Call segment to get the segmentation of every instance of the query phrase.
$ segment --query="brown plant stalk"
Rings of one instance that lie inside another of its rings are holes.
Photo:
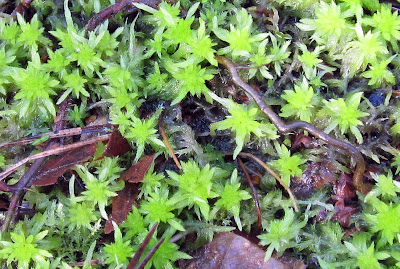
[[[253,159],[256,162],[261,166],[276,179],[287,192],[288,193],[290,198],[292,201],[295,212],[299,212],[298,206],[297,205],[296,200],[290,189],[287,185],[271,168],[265,163],[263,161],[252,154],[248,153],[241,152],[240,154],[239,152],[239,156],[241,156]]]
[[[247,170],[240,157],[239,156],[238,161],[239,165],[243,171],[245,175],[247,181],[252,191],[252,194],[255,205],[257,216],[257,229],[259,230],[261,227],[262,216],[261,213],[260,205],[256,189],[255,189],[254,185],[251,180],[250,176]]]
[[[232,60],[222,56],[215,56],[216,60],[227,68],[231,75],[233,83],[240,87],[252,97],[261,110],[277,128],[281,133],[286,134],[301,129],[307,131],[316,137],[331,145],[348,152],[352,157],[356,163],[356,167],[353,176],[353,183],[356,189],[362,193],[367,193],[370,189],[370,185],[363,183],[363,177],[365,169],[365,161],[359,150],[352,145],[348,143],[334,138],[309,123],[302,121],[297,121],[289,123],[285,123],[264,101],[262,97],[249,85],[242,80],[238,74],[236,65],[232,61]]]

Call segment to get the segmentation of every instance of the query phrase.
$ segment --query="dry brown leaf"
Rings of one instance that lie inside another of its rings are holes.
[[[187,264],[180,267],[182,268],[195,269],[201,268],[208,269],[277,269],[305,269],[306,267],[302,261],[290,258],[282,259],[271,258],[267,261],[264,261],[265,253],[258,245],[241,236],[231,232],[224,232],[216,235],[212,241],[195,254],[196,257]]]
[[[108,234],[115,230],[111,222],[114,221],[118,225],[122,223],[126,218],[128,214],[132,211],[132,206],[134,205],[138,195],[138,188],[136,184],[129,183],[127,182],[123,190],[119,191],[117,196],[114,197],[112,203],[112,213],[105,225],[105,233]]]
[[[61,176],[68,170],[75,165],[85,162],[95,154],[96,150],[96,144],[91,144],[86,146],[82,147],[66,152],[65,154],[59,155],[52,159],[48,161],[43,165],[39,169],[33,176],[33,185],[38,186],[47,186],[55,184],[60,176]]]
[[[151,165],[154,160],[155,154],[145,156],[139,159],[139,161],[125,172],[121,177],[121,179],[130,183],[137,183],[141,182],[144,178],[144,177]]]

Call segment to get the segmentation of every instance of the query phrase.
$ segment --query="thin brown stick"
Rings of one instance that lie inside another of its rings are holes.
[[[116,3],[95,14],[94,15],[89,21],[87,25],[87,31],[92,31],[98,26],[106,20],[114,16],[119,13],[124,11],[130,9],[130,13],[131,12],[137,9],[135,8],[133,4],[136,3],[141,3],[149,6],[155,8],[157,8],[160,1],[156,0],[123,0],[121,1]]]
[[[292,201],[295,212],[299,212],[299,209],[298,209],[296,200],[290,189],[284,181],[270,168],[267,164],[257,157],[250,153],[246,153],[242,152],[238,154],[241,156],[251,158],[261,166],[276,179],[287,192],[288,193],[290,198]]]
[[[236,69],[238,70],[243,69],[257,69],[262,67],[265,66],[270,65],[268,64],[261,64],[263,65],[253,66],[246,66],[236,65]]]
[[[257,193],[257,191],[255,188],[253,183],[252,182],[248,172],[240,157],[239,156],[238,161],[239,165],[243,171],[245,175],[247,181],[252,191],[252,194],[255,205],[257,216],[257,229],[259,230],[261,227],[262,216],[261,214],[260,205]]]
[[[356,163],[356,168],[353,175],[353,184],[357,190],[363,193],[368,193],[372,186],[363,183],[363,177],[365,169],[365,161],[359,150],[352,145],[346,142],[335,139],[324,132],[318,129],[313,125],[303,121],[297,121],[290,123],[286,123],[265,103],[263,99],[251,86],[246,83],[239,77],[236,66],[230,59],[220,56],[216,56],[217,61],[225,66],[231,74],[233,82],[249,94],[254,100],[264,114],[267,115],[270,120],[277,128],[281,133],[285,134],[296,131],[298,129],[302,129],[307,131],[316,137],[331,145],[346,151],[352,156]]]
[[[18,216],[20,205],[25,194],[27,188],[31,186],[33,179],[34,174],[36,173],[44,162],[46,158],[42,158],[36,159],[27,171],[15,185],[11,186],[1,181],[1,187],[6,187],[7,191],[14,191],[10,204],[7,211],[5,219],[1,228],[3,232],[7,230],[12,222],[15,222]],[[65,119],[69,101],[67,97],[60,105],[55,119],[54,132],[60,131],[65,128],[66,123]],[[55,143],[54,139],[48,142],[45,150],[50,150]]]
[[[7,168],[7,169],[0,173],[0,180],[2,180],[12,173],[19,167],[30,161],[49,156],[58,154],[78,148],[87,145],[107,140],[110,138],[111,134],[106,134],[108,135],[104,135],[89,139],[84,141],[80,141],[69,145],[62,146],[52,149],[41,152],[30,156],[22,160]]]
[[[163,125],[163,119],[162,121],[163,112],[160,117],[159,123],[158,124],[159,130],[165,144],[166,145],[169,152],[177,167],[178,167],[181,171],[182,167],[173,150],[171,146],[165,133],[165,131]]]
[[[1,227],[1,231],[4,232],[8,229],[10,225],[14,220],[15,219],[17,214],[15,214],[16,210],[17,210],[17,206],[21,201],[26,191],[22,188],[15,190],[15,191],[10,202],[6,216],[2,226]],[[43,163],[45,159],[46,158],[39,158],[30,166],[28,170],[21,178],[19,182],[23,182],[27,183],[32,177],[34,173],[36,173],[39,168]],[[7,191],[14,191],[14,190],[13,186],[8,186],[6,183],[2,182],[3,183],[11,189]],[[50,142],[49,147],[51,144]]]
[[[142,255],[150,240],[154,234],[157,228],[158,224],[158,222],[156,222],[152,227],[149,232],[146,236],[139,248],[137,252],[136,252],[134,256],[131,260],[127,268],[128,269],[134,269],[137,263],[139,262],[140,258]]]
[[[160,239],[157,243],[146,256],[143,260],[138,266],[137,269],[143,269],[161,245],[164,242],[165,238]]]
[[[103,131],[108,128],[114,128],[117,126],[115,125],[110,124],[106,124],[104,125],[96,125],[85,127],[81,127],[59,130],[61,131],[48,132],[40,134],[25,138],[20,139],[10,142],[4,143],[0,145],[0,149],[18,145],[22,145],[31,144],[34,140],[39,139],[45,136],[49,136],[49,139],[66,137],[71,136],[79,135],[87,133],[98,132]]]

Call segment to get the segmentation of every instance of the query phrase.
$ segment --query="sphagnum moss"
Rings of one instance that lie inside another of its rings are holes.
[[[398,81],[398,45],[400,26],[398,13],[379,1],[273,1],[264,6],[242,1],[205,0],[201,1],[184,0],[172,5],[166,2],[154,6],[152,1],[131,4],[140,12],[133,20],[119,4],[108,9],[124,12],[113,14],[104,9],[113,1],[94,0],[58,5],[52,1],[33,1],[31,9],[37,12],[31,19],[18,13],[15,21],[0,20],[0,135],[2,142],[50,131],[60,102],[71,100],[65,128],[86,125],[85,118],[92,114],[104,114],[131,143],[134,152],[113,159],[93,160],[75,168],[76,175],[65,173],[69,191],[60,182],[46,190],[31,186],[21,202],[36,210],[36,214],[16,223],[10,230],[1,232],[0,260],[8,266],[54,268],[71,268],[68,264],[101,260],[108,266],[125,267],[155,221],[160,223],[156,235],[151,239],[150,248],[163,237],[168,239],[178,231],[196,232],[199,241],[212,238],[214,233],[239,228],[249,233],[256,221],[246,185],[240,183],[229,157],[221,158],[220,150],[234,148],[234,158],[242,151],[250,151],[273,163],[288,183],[314,160],[325,159],[325,145],[315,150],[291,149],[290,137],[278,134],[303,129],[335,147],[350,151],[356,163],[355,186],[362,191],[364,166],[356,144],[364,146],[374,138],[364,126],[377,119],[384,128],[375,131],[384,133],[393,142],[372,153],[380,163],[380,175],[372,175],[376,182],[369,195],[358,194],[358,207],[363,210],[350,218],[350,227],[365,231],[351,236],[330,218],[335,212],[329,188],[314,191],[312,196],[300,202],[300,213],[289,208],[291,204],[276,185],[262,179],[258,192],[261,202],[263,231],[258,235],[267,250],[267,258],[274,254],[292,256],[303,260],[309,267],[344,268],[394,267],[400,264],[398,253],[400,230],[395,219],[400,218],[398,181],[391,171],[398,174],[398,124],[396,99],[388,95],[383,105],[390,108],[371,110],[366,100],[374,89],[386,89]],[[165,116],[167,135],[173,148],[181,152],[183,171],[155,162],[140,186],[141,197],[120,227],[114,223],[114,238],[104,244],[103,226],[113,199],[123,187],[117,176],[147,153],[167,153],[155,127],[161,115]],[[172,267],[177,259],[188,259],[191,247],[182,240],[174,243],[165,240],[147,266],[155,268]],[[9,166],[24,153],[14,150],[1,155],[2,168]],[[247,97],[241,93],[239,86],[254,98],[264,113],[265,107],[276,114],[269,121]],[[205,130],[211,129],[212,133],[195,134],[193,115],[197,115]],[[338,152],[338,161],[345,167],[353,167],[345,153]],[[290,121],[299,119],[309,122],[271,125],[280,121],[276,113]],[[332,139],[315,129],[313,123],[332,134]],[[324,222],[316,222],[322,209],[328,217]],[[154,101],[156,109],[149,112],[142,108]],[[220,88],[233,87],[235,83],[231,98]],[[227,75],[218,62],[226,66],[231,76]],[[10,182],[19,181],[19,173]],[[100,14],[109,19],[103,23]],[[394,111],[392,117],[383,111]],[[82,23],[91,20],[87,28]],[[258,93],[252,87],[260,85]],[[99,156],[103,147],[98,144]]]

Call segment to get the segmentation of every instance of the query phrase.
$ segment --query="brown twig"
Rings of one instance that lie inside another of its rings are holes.
[[[230,59],[220,56],[216,56],[217,61],[225,66],[231,74],[233,82],[249,94],[254,100],[264,114],[267,115],[270,120],[277,128],[281,133],[286,134],[297,130],[302,129],[307,131],[316,137],[331,145],[346,151],[352,156],[356,163],[356,168],[353,175],[353,183],[357,190],[363,193],[367,193],[370,189],[369,185],[363,183],[363,177],[365,169],[365,161],[359,150],[352,145],[346,142],[335,139],[311,124],[303,121],[297,121],[290,123],[286,123],[266,104],[261,96],[249,85],[242,80],[239,76],[235,64]]]
[[[87,145],[107,140],[110,138],[111,134],[107,134],[86,140],[77,142],[69,145],[62,146],[52,149],[46,150],[42,152],[32,155],[18,162],[7,168],[7,169],[0,173],[0,180],[2,180],[12,173],[19,167],[30,161],[49,156],[58,154],[78,148]],[[18,184],[19,186],[19,181],[16,185]]]
[[[131,260],[127,268],[128,269],[134,269],[137,263],[139,262],[140,258],[142,255],[149,242],[157,229],[158,223],[157,221],[152,227],[147,235],[140,246],[138,250],[135,254],[133,258]]]
[[[143,260],[138,266],[137,269],[143,269],[161,245],[164,242],[165,238],[160,239],[157,243],[146,256]]]
[[[261,223],[262,217],[261,213],[259,200],[258,198],[257,191],[255,188],[253,183],[252,182],[248,172],[240,157],[239,156],[238,161],[239,165],[243,171],[245,175],[247,181],[252,191],[252,194],[255,205],[257,216],[257,229],[259,230],[261,227]]]
[[[181,171],[182,167],[173,150],[171,146],[165,133],[165,131],[163,125],[163,112],[160,116],[159,120],[158,125],[159,130],[165,144],[166,145],[169,152],[177,167],[178,167]]]
[[[25,138],[20,139],[10,142],[4,143],[0,145],[0,149],[18,145],[22,145],[31,144],[34,140],[39,139],[47,135],[49,139],[66,137],[84,134],[86,133],[99,132],[106,130],[108,128],[115,128],[116,125],[110,124],[106,124],[104,125],[96,125],[84,127],[65,129],[58,131],[44,133]]]
[[[28,170],[14,186],[10,186],[5,183],[1,181],[1,187],[5,187],[6,191],[11,191],[15,190],[12,197],[4,222],[1,228],[3,232],[7,230],[11,223],[16,219],[18,211],[19,206],[18,206],[21,202],[25,193],[26,189],[31,186],[33,179],[34,174],[37,172],[45,160],[44,157],[35,160]],[[60,105],[55,121],[54,129],[56,133],[56,131],[60,131],[65,128],[66,123],[65,118],[67,113],[67,109],[69,101],[67,97]],[[45,150],[50,150],[57,141],[53,140],[48,143]]]
[[[92,31],[98,26],[106,20],[119,13],[124,11],[128,9],[132,9],[131,12],[137,8],[135,6],[134,8],[134,3],[142,3],[151,7],[156,8],[160,2],[161,1],[155,0],[123,0],[121,1],[116,3],[110,6],[96,14],[94,14],[92,18],[89,21],[87,25],[87,31]]]
[[[2,226],[1,229],[3,232],[7,230],[11,223],[16,217],[15,211],[16,211],[18,205],[22,199],[25,193],[25,192],[24,188],[15,190],[15,189],[3,182],[0,183],[2,183],[9,187],[9,190],[3,190],[6,191],[15,191],[10,202],[6,216],[6,217]],[[45,159],[46,158],[40,158],[35,161],[29,168],[27,172],[23,175],[19,181],[19,182],[23,182],[27,183],[32,177],[43,163]],[[49,143],[48,147],[50,147],[52,143]]]
[[[242,152],[238,154],[241,156],[251,158],[261,166],[277,180],[281,185],[288,193],[290,198],[292,201],[295,212],[299,212],[299,210],[297,206],[296,200],[290,189],[284,181],[270,168],[267,164],[257,157],[250,153],[246,153]]]

